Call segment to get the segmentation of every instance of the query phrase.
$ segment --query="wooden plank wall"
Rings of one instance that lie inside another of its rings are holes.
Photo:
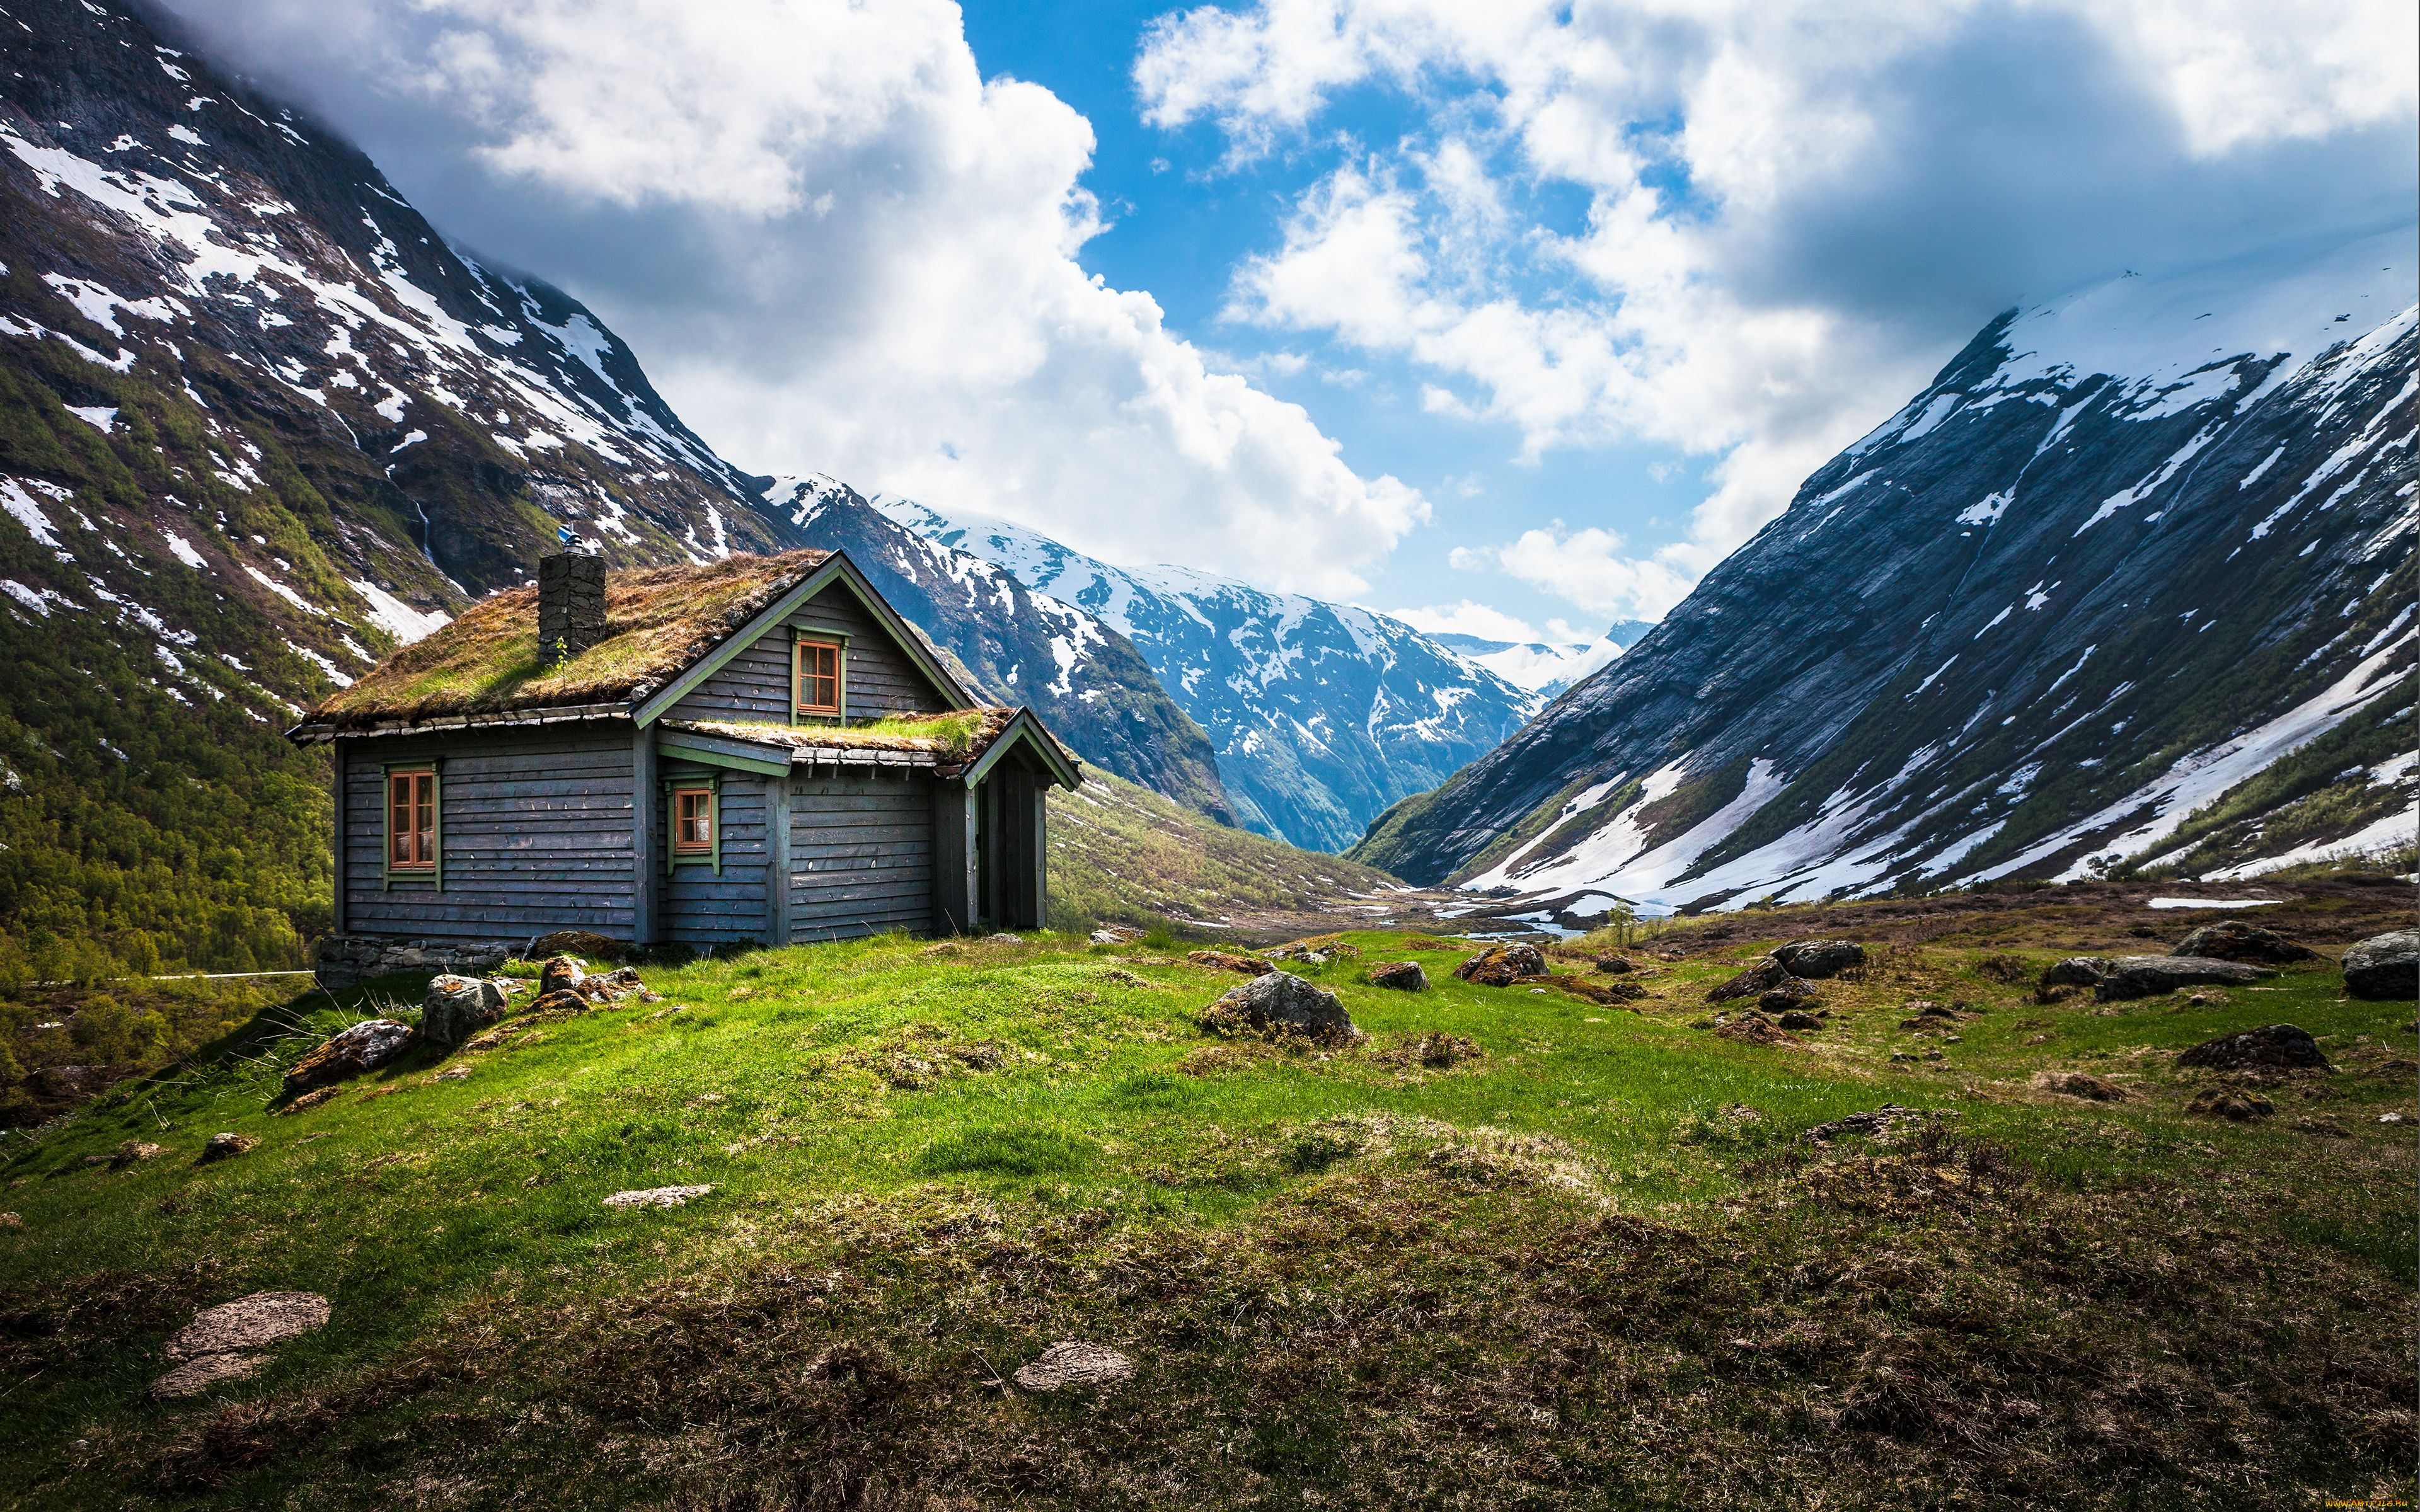
[[[662,888],[659,938],[700,946],[761,942],[767,939],[768,864],[768,807],[764,778],[721,771],[718,807],[721,825],[721,868],[719,875],[711,865],[686,864],[674,867]],[[658,820],[658,856],[670,855],[669,814]],[[706,770],[667,762],[663,775],[674,781]]]
[[[846,710],[852,723],[901,713],[946,711],[952,704],[923,675],[879,621],[843,584],[834,583],[805,603],[791,618],[791,626],[812,635],[816,629],[848,634]],[[789,721],[791,629],[778,627],[740,652],[673,707],[669,718]]]
[[[933,779],[926,776],[792,776],[790,938],[801,942],[861,936],[896,930],[923,933],[932,927],[934,893]]]
[[[497,731],[474,735],[366,739],[351,742],[345,764],[345,842],[340,870],[347,892],[343,916],[351,933],[435,939],[507,940],[572,926],[628,939],[632,924],[632,746],[627,722],[582,730]],[[442,755],[442,891],[421,883],[381,887],[383,763],[424,759]]]

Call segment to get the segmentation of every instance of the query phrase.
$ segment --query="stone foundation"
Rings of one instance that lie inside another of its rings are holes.
[[[385,936],[329,935],[318,941],[315,974],[319,985],[332,991],[346,988],[371,978],[393,973],[427,971],[474,975],[494,971],[519,948],[518,942],[466,942],[411,940]]]

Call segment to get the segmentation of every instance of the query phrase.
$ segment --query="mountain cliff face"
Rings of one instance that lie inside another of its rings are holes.
[[[576,301],[535,280],[483,268],[446,245],[361,153],[210,69],[140,12],[70,0],[13,0],[0,26],[0,980],[184,966],[287,965],[326,918],[324,767],[278,737],[300,708],[488,591],[520,580],[566,525],[622,564],[820,544],[846,545],[993,692],[1023,692],[1084,758],[1216,815],[1227,812],[1208,745],[1111,630],[1002,582],[981,594],[905,593],[909,581],[970,583],[991,569],[864,515],[845,541],[840,520],[766,505],[764,484],[721,461],[656,394],[629,350]],[[989,661],[1045,625],[1088,653],[1072,675],[1003,681]]]
[[[1083,758],[1225,824],[1236,823],[1217,759],[1203,732],[1171,701],[1132,642],[1093,614],[1034,591],[991,562],[907,530],[845,485],[828,477],[773,479],[764,498],[817,545],[845,550],[885,597],[954,661],[968,683],[1000,702],[1029,705]]]
[[[1337,851],[1356,841],[1377,813],[1407,794],[1429,789],[1516,728],[1537,701],[1522,689],[1400,622],[1357,608],[1262,591],[1231,579],[1172,566],[1126,568],[1102,563],[1021,526],[974,515],[952,515],[908,501],[885,501],[876,506],[908,530],[998,564],[1040,593],[1098,617],[1140,652],[1180,707],[1209,735],[1239,824],[1307,849]]]
[[[2160,279],[2129,278],[1993,321],[1903,410],[1808,478],[1794,501],[1636,646],[1561,697],[1500,748],[1382,818],[1351,855],[1413,878],[1701,907],[2001,878],[2075,876],[2127,864],[2230,876],[2345,847],[2412,843],[2415,357],[2412,234],[2405,229],[2342,247]]]

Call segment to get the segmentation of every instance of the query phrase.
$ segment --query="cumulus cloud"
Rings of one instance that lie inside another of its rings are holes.
[[[1524,619],[1487,605],[1466,599],[1451,604],[1392,611],[1388,614],[1428,634],[1460,634],[1495,641],[1579,646],[1592,643],[1604,634],[1603,629],[1576,625],[1561,617],[1549,617],[1542,630]]]
[[[1637,439],[1714,458],[1685,539],[1634,556],[1607,531],[1530,532],[1502,548],[1461,550],[1457,564],[1488,563],[1590,609],[1649,615],[1782,508],[1804,475],[1896,406],[1993,312],[2119,271],[2213,260],[2281,235],[2351,234],[2409,218],[2413,181],[2415,10],[2405,1],[2106,5],[2072,0],[1776,0],[1750,5],[1452,3],[1449,0],[1258,0],[1238,9],[1195,8],[1156,23],[1134,72],[1148,117],[1170,129],[1206,120],[1226,132],[1234,164],[1307,135],[1343,91],[1378,86],[1451,103],[1425,131],[1352,155],[1300,195],[1280,241],[1235,276],[1232,317],[1401,356],[1426,372],[1421,403],[1431,414],[1512,425],[1520,458]],[[1575,189],[1585,214],[1558,209]]]
[[[209,46],[288,90],[363,142],[448,234],[497,260],[535,269],[586,299],[636,347],[667,397],[727,456],[758,471],[828,471],[860,486],[1026,521],[1112,560],[1184,561],[1299,590],[1344,595],[1428,511],[1423,498],[1391,477],[1358,475],[1311,417],[1168,332],[1156,301],[1085,275],[1075,255],[1103,225],[1079,180],[1094,146],[1089,123],[1045,89],[1010,79],[982,80],[954,5],[928,0],[863,7],[838,0],[432,0],[399,8],[364,0],[179,0]]]

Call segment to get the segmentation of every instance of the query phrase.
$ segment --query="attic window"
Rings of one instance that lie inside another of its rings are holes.
[[[843,648],[835,642],[803,640],[798,640],[795,651],[794,695],[796,711],[799,715],[837,718],[842,716]]]
[[[676,854],[703,856],[711,855],[715,849],[714,822],[714,791],[709,787],[675,787],[673,795],[675,830],[674,847]]]

